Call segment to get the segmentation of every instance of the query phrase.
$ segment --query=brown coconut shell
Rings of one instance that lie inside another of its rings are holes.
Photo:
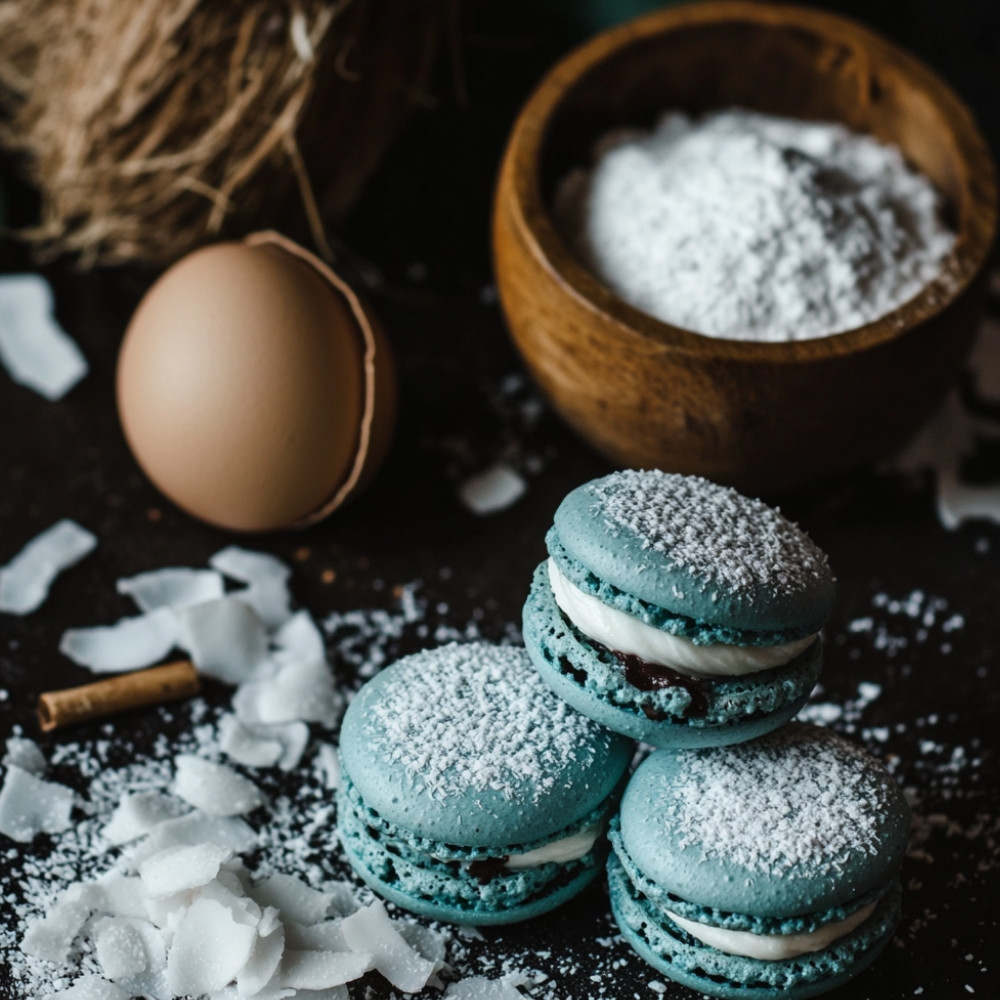
[[[104,0],[8,0],[0,6],[0,94],[8,116],[0,125],[0,143],[14,155],[25,178],[41,192],[41,221],[25,233],[40,260],[73,253],[84,267],[138,261],[164,266],[203,242],[272,225],[296,232],[308,227],[322,248],[324,224],[335,225],[352,205],[409,111],[427,101],[427,86],[443,29],[455,12],[451,0]]]

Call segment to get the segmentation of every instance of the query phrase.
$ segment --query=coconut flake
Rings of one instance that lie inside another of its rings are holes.
[[[290,598],[287,583],[291,571],[283,562],[271,555],[230,546],[213,555],[209,562],[214,569],[236,580],[248,584],[247,588],[236,595],[255,611],[268,628],[273,629],[282,625],[291,617]]]
[[[118,846],[134,841],[150,832],[157,824],[178,815],[178,805],[177,800],[157,792],[141,792],[127,795],[123,798],[107,823],[102,830],[102,834],[109,844]]]
[[[309,661],[326,661],[325,645],[321,632],[308,612],[301,610],[286,621],[274,635],[272,641],[277,648],[289,654],[289,657]]]
[[[293,660],[279,665],[272,677],[242,685],[233,698],[233,706],[238,717],[247,725],[276,724],[300,720],[316,722],[332,729],[339,720],[343,707],[343,697],[336,687],[333,677],[326,662]]]
[[[224,597],[224,584],[220,574],[212,570],[202,570],[183,567],[169,567],[117,580],[116,586],[118,593],[131,597],[142,612],[149,612],[165,607],[183,608]]]
[[[177,610],[176,614],[180,629],[179,643],[188,653],[199,672],[229,684],[239,684],[249,680],[267,659],[267,636],[263,623],[255,611],[237,597],[229,596]]]
[[[342,985],[359,978],[375,966],[372,954],[360,951],[340,952],[293,951],[288,949],[285,953],[277,979],[281,985],[298,989],[318,990]]]
[[[206,815],[196,811],[184,816],[162,822],[153,829],[147,838],[130,853],[129,860],[135,870],[145,859],[168,847],[206,843],[231,847],[235,853],[244,853],[257,845],[257,836],[246,822],[233,816]]]
[[[64,632],[59,647],[61,652],[76,663],[96,673],[112,673],[143,668],[162,660],[178,642],[178,624],[173,611],[166,607],[146,614],[121,619],[113,625],[71,629]]]
[[[205,843],[203,844],[178,846],[167,848],[147,859],[138,867],[144,890],[152,897],[160,897],[206,885],[218,875],[221,865],[233,856],[232,848]]]
[[[42,918],[29,924],[20,946],[24,954],[55,963],[61,963],[65,961],[74,940],[83,927],[90,914],[90,908],[84,903],[75,898],[72,885]]]
[[[132,992],[127,990],[96,975],[91,974],[84,976],[67,989],[45,995],[44,1000],[129,1000],[133,996]]]
[[[32,612],[42,604],[48,595],[51,585],[60,572],[74,565],[97,546],[97,537],[70,519],[62,519],[27,543],[21,551],[7,564],[0,568],[0,612],[22,615]]]
[[[280,921],[277,911],[270,907],[264,910],[257,926],[257,937],[250,956],[247,962],[237,975],[237,992],[240,997],[251,997],[259,993],[270,981],[279,967],[285,948],[285,930]]]
[[[320,742],[317,748],[315,762],[316,766],[323,776],[325,789],[334,790],[339,789],[341,782],[341,767],[338,749],[331,744],[324,742]]]
[[[465,480],[459,488],[459,499],[474,514],[484,516],[497,513],[510,507],[522,497],[526,490],[526,484],[524,478],[506,462],[500,461],[485,470]]]
[[[370,951],[374,959],[374,967],[393,985],[404,992],[413,993],[425,988],[438,969],[438,963],[425,959],[410,947],[393,925],[381,901],[376,901],[343,919],[341,927],[346,941],[351,948],[359,952]]]
[[[57,323],[54,314],[54,298],[50,285],[42,276],[34,274],[19,274],[0,277],[0,359],[13,380],[37,392],[49,400],[60,399],[87,374],[89,365],[76,344]]]
[[[116,981],[133,977],[147,970],[148,961],[142,937],[132,922],[122,918],[105,917],[95,922],[90,935],[94,945],[95,955],[104,975],[111,980]]]
[[[200,898],[195,900],[185,912],[176,928],[167,961],[166,980],[173,996],[199,995],[222,989],[233,980],[249,960],[256,937],[255,929],[237,922],[229,910],[214,900]]]
[[[4,767],[16,766],[27,772],[36,776],[41,777],[47,769],[47,763],[43,754],[37,743],[30,739],[22,737],[10,737],[6,742],[6,752],[2,761]]]
[[[24,843],[29,842],[40,833],[57,833],[68,829],[71,824],[70,816],[75,796],[71,789],[63,785],[43,780],[36,775],[17,766],[9,766],[0,793],[0,832],[16,841]]]
[[[264,735],[269,730],[262,726],[256,731],[252,728],[244,725],[235,715],[228,713],[220,718],[218,726],[219,744],[224,753],[238,763],[253,767],[272,767],[282,758],[283,746],[279,739]]]
[[[325,893],[312,888],[294,876],[277,872],[255,886],[252,893],[254,899],[262,906],[271,906],[279,912],[283,920],[288,920],[307,925],[315,924],[327,915],[330,904],[330,897]]]
[[[256,785],[227,766],[210,762],[193,755],[182,754],[175,757],[176,775],[170,790],[177,796],[210,816],[232,816],[246,814],[263,805],[266,799]]]
[[[449,985],[443,996],[443,1000],[524,1000],[524,995],[516,987],[529,984],[528,978],[521,973],[513,973],[498,979],[489,979],[485,977],[470,977]]]

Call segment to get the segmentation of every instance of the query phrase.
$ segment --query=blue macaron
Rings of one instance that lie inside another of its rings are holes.
[[[759,739],[735,746],[654,752],[637,768],[627,787],[610,835],[614,851],[608,863],[612,910],[625,938],[650,965],[669,977],[700,992],[732,1000],[794,1000],[819,994],[849,981],[871,963],[889,939],[900,918],[899,868],[909,834],[909,810],[895,781],[880,763],[836,733],[810,725],[794,723]]]
[[[548,911],[576,894],[603,871],[606,849],[605,826],[617,802],[633,750],[632,742],[599,726],[561,701],[542,683],[522,648],[473,643],[449,645],[404,657],[367,683],[347,708],[340,740],[342,778],[338,796],[338,831],[346,856],[359,875],[381,896],[421,916],[464,924],[500,924],[526,919]]]
[[[820,630],[832,606],[835,583],[824,555],[802,530],[764,503],[698,477],[626,469],[574,489],[560,504],[546,539],[549,557],[536,571],[524,610],[524,642],[540,674],[565,701],[607,727],[657,746],[687,747],[724,745],[757,737],[787,722],[799,711],[817,681],[822,661]]]

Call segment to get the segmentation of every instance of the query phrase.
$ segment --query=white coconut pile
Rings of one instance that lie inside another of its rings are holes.
[[[118,581],[118,590],[134,600],[139,613],[110,626],[69,630],[60,649],[99,674],[151,665],[177,648],[188,654],[200,672],[235,686],[231,711],[213,712],[201,698],[181,708],[193,723],[177,737],[158,736],[153,752],[133,753],[115,738],[57,745],[50,763],[34,742],[19,735],[7,741],[0,801],[0,833],[28,847],[8,853],[0,889],[16,920],[0,933],[0,947],[19,993],[37,1000],[115,1000],[193,997],[211,1000],[348,1000],[347,984],[374,972],[403,994],[437,987],[448,1000],[516,1000],[527,977],[509,963],[492,969],[500,978],[473,976],[445,985],[456,974],[444,959],[457,940],[406,917],[391,918],[381,901],[338,877],[347,872],[336,841],[333,793],[340,779],[336,747],[310,735],[310,722],[328,730],[338,725],[345,698],[335,685],[322,635],[307,611],[292,611],[287,567],[273,556],[230,547],[212,557],[209,569],[167,568]],[[389,657],[389,645],[411,627],[426,629],[412,586],[401,588],[401,611],[358,611],[332,617],[326,624],[362,673],[372,673]],[[72,788],[51,776],[66,771]],[[225,577],[243,585],[227,593]]]
[[[88,373],[87,362],[75,343],[57,323],[54,313],[54,298],[50,285],[41,275],[25,273],[0,277],[0,360],[13,380],[32,389],[50,400],[60,399]]]

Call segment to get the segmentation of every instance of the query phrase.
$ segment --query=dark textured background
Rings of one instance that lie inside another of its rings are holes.
[[[608,469],[549,414],[530,429],[492,403],[503,376],[521,371],[489,289],[488,212],[495,169],[511,117],[547,64],[588,28],[563,16],[573,4],[483,3],[466,19],[462,84],[444,66],[437,107],[415,119],[377,176],[343,239],[357,260],[378,266],[387,283],[375,299],[399,358],[403,415],[389,460],[364,500],[304,534],[275,534],[248,541],[295,564],[294,595],[316,615],[358,607],[390,606],[392,586],[421,580],[420,596],[442,621],[460,627],[476,616],[485,635],[499,637],[518,614],[552,512],[566,490]],[[915,801],[923,850],[905,863],[906,911],[899,939],[867,975],[837,995],[882,1000],[1000,996],[1000,968],[997,964],[1000,815],[1000,692],[994,655],[1000,640],[1000,527],[980,523],[949,534],[935,520],[931,490],[867,472],[781,501],[828,552],[840,582],[821,699],[847,706],[855,737],[892,761]],[[129,315],[151,276],[132,273],[77,274],[64,265],[45,269],[56,287],[59,317],[89,358],[93,372],[65,400],[52,404],[0,376],[0,563],[59,517],[71,516],[100,536],[98,551],[58,582],[43,609],[26,618],[0,617],[1,738],[17,723],[34,736],[33,706],[39,691],[89,679],[56,652],[63,628],[113,621],[131,609],[113,590],[114,579],[161,565],[198,565],[232,538],[189,519],[161,498],[143,478],[125,448],[114,412],[112,387],[116,347]],[[947,77],[976,112],[995,146],[1000,129],[997,68],[1000,5],[993,3],[856,3],[835,4],[909,46]],[[559,997],[651,997],[651,972],[621,944],[594,945],[613,934],[601,888],[593,888],[576,907],[507,931],[486,931],[484,958],[547,947]],[[487,464],[512,442],[543,460],[523,500],[492,518],[475,518],[455,498],[456,477]],[[904,600],[916,591],[948,603],[933,625],[877,605],[877,594]],[[157,715],[123,717],[117,731],[140,747],[156,732]],[[860,681],[881,685],[881,697],[852,711]],[[8,244],[0,253],[3,270],[26,267],[22,252]],[[31,199],[16,189],[10,199],[14,216],[28,214]],[[953,612],[963,615],[965,626],[945,634],[940,625]],[[0,998],[19,997],[2,964]],[[879,630],[906,642],[890,656]],[[869,633],[850,623],[871,616],[876,624]],[[447,442],[464,441],[464,459]],[[77,739],[98,734],[95,727],[73,734]],[[672,985],[667,998],[691,995]],[[44,855],[42,840],[26,849]],[[208,691],[221,704],[226,692]]]

